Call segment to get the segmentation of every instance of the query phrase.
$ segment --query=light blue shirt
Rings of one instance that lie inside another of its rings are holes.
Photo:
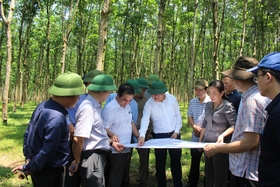
[[[138,111],[138,106],[137,102],[133,99],[132,100],[129,104],[131,109],[132,115],[132,120],[137,127]],[[114,93],[110,94],[108,98],[106,100],[104,107],[105,109],[105,107],[110,101],[114,100],[114,99],[117,95],[117,93]],[[132,137],[132,141],[133,143],[137,143],[138,142],[136,137],[133,134]]]
[[[76,122],[75,116],[78,109],[81,103],[85,100],[88,95],[87,93],[81,95],[80,94],[79,99],[74,108],[69,108],[67,109],[68,113],[68,116],[66,117],[67,121],[68,126],[70,124],[72,124],[75,128]]]

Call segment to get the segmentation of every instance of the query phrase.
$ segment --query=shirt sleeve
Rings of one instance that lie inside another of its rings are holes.
[[[152,108],[151,108],[149,100],[148,100],[145,105],[143,111],[143,116],[141,120],[141,125],[139,131],[140,137],[145,137],[145,135],[147,131],[149,125],[151,113],[152,112]]]
[[[193,117],[193,98],[190,102],[188,109],[187,116],[189,116]]]
[[[41,170],[48,164],[55,154],[60,143],[63,131],[63,126],[66,125],[61,123],[63,122],[54,122],[50,121],[49,124],[46,125],[45,129],[44,140],[42,146],[42,147],[38,153],[33,157],[27,165],[26,168],[27,170],[32,172],[36,172]]]
[[[227,104],[227,108],[225,112],[225,114],[226,118],[229,123],[230,127],[234,127],[234,126],[236,122],[236,111],[233,105],[234,104],[232,104],[228,102]]]
[[[176,115],[176,120],[175,131],[178,135],[179,134],[182,126],[182,117],[180,111],[179,105],[176,98],[175,97],[174,95],[174,107]]]
[[[87,100],[82,103],[77,111],[76,116],[76,124],[74,134],[74,136],[79,137],[90,138],[91,130],[92,130],[92,126],[94,123],[94,114],[93,109],[89,103],[90,101]]]

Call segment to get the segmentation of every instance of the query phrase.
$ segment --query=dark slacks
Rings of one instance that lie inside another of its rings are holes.
[[[138,150],[139,158],[139,183],[146,183],[146,180],[148,176],[148,174],[149,168],[148,170],[149,164],[149,157],[150,149],[138,149],[137,152]]]
[[[109,173],[109,176],[108,187],[122,187],[122,183],[125,171],[127,158],[129,155],[129,153],[119,153],[115,154],[109,153],[109,156],[111,165]]]
[[[39,171],[31,175],[32,182],[34,187],[63,187],[63,181],[64,167],[56,168],[54,168],[47,166],[46,167]]]
[[[168,150],[171,160],[171,170],[173,181],[174,187],[182,187],[182,174],[181,161],[181,157],[182,149],[155,149],[156,165],[156,176],[158,184],[158,187],[166,187],[166,167],[165,169],[166,164],[167,150]],[[159,133],[157,134],[153,133],[153,137],[154,139],[163,138],[169,138],[172,136],[173,132],[169,132],[171,133]],[[180,135],[178,135],[177,139],[180,139]]]
[[[219,153],[209,158],[207,157],[205,157],[205,187],[214,187],[212,186],[219,187],[226,187],[228,182],[228,161],[228,154],[223,153]]]
[[[194,186],[198,186],[197,185],[199,179],[200,171],[200,163],[203,152],[204,151],[200,151],[196,148],[192,148],[191,150],[190,148],[191,156],[191,163],[190,172],[188,177],[189,181],[190,184]]]
[[[238,177],[231,174],[230,183],[230,187],[259,187],[259,183],[260,182],[251,180],[244,178],[246,177]]]

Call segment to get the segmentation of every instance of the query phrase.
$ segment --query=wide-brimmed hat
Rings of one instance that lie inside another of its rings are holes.
[[[112,91],[117,90],[117,88],[112,77],[108,75],[104,74],[100,74],[100,75],[95,76],[92,80],[91,84],[87,87],[88,90],[93,91]]]
[[[149,89],[148,82],[145,78],[139,78],[135,80],[139,83],[139,87],[141,88],[144,88]]]
[[[125,82],[128,84],[132,86],[134,90],[134,94],[140,94],[141,92],[139,84],[136,80],[130,79],[129,79]]]
[[[244,80],[252,78],[255,76],[254,73],[250,72],[247,72],[247,70],[256,66],[257,66],[258,62],[256,59],[247,57],[239,57],[236,61],[233,67],[230,69],[223,71],[222,74],[236,80]]]
[[[195,83],[195,88],[204,89],[208,87],[208,82],[204,79],[198,79]]]
[[[259,68],[269,69],[273,70],[280,71],[280,52],[273,52],[275,53],[271,53],[267,55],[262,59],[258,65],[252,68],[247,70],[247,72],[251,72],[255,74],[257,74]]]
[[[96,76],[104,73],[100,72],[102,71],[97,70],[93,70],[89,72],[84,76],[83,82],[85,83],[90,82],[88,83],[92,82],[92,79]]]
[[[64,73],[59,75],[55,80],[54,83],[48,90],[49,93],[55,96],[75,96],[80,95],[84,93],[84,87],[85,89],[83,82],[81,78],[78,74],[69,72],[68,73]]]
[[[165,85],[162,81],[155,81],[154,83],[153,81],[150,87],[149,93],[152,94],[161,94],[167,92],[168,90]]]
[[[151,84],[152,84],[152,82],[156,81],[160,81],[160,79],[158,75],[152,74],[148,76],[148,83]]]

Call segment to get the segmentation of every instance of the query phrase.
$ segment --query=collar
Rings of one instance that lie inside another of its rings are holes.
[[[279,103],[280,103],[280,92],[269,104],[266,108],[266,110],[268,113],[269,114],[274,107]]]

